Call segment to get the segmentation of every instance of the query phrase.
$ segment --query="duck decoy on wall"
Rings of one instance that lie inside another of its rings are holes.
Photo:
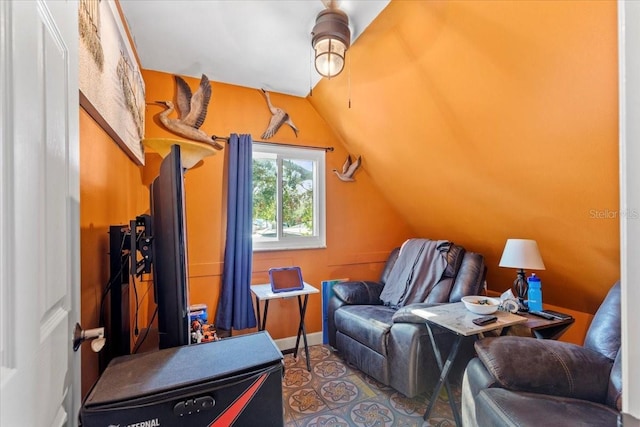
[[[346,160],[343,166],[341,174],[337,169],[333,169],[333,171],[338,177],[341,181],[350,182],[356,181],[353,176],[360,166],[361,164],[361,156],[358,156],[355,162],[352,162],[350,154],[348,155]]]
[[[199,87],[193,95],[190,88],[184,79],[178,76],[174,76],[177,89],[177,95],[176,99],[179,112],[179,118],[177,119],[168,117],[174,110],[174,104],[170,101],[155,101],[159,104],[164,105],[167,109],[159,114],[159,119],[165,128],[175,134],[194,141],[210,144],[217,150],[222,150],[223,146],[215,141],[216,136],[210,136],[203,131],[199,129],[206,117],[207,109],[211,95],[211,85],[207,76],[203,74],[201,78]]]
[[[271,112],[272,116],[270,120],[269,124],[267,128],[264,132],[261,137],[264,139],[268,139],[272,137],[280,128],[285,123],[291,127],[297,138],[298,130],[287,113],[283,109],[273,106],[271,102],[269,93],[264,90],[265,89],[260,89],[262,93],[266,100],[268,107]]]

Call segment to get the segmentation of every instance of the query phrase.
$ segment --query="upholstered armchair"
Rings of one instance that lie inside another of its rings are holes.
[[[457,302],[465,295],[474,295],[481,292],[486,272],[483,256],[477,253],[467,252],[463,247],[445,241],[437,249],[444,270],[433,271],[430,267],[419,272],[413,261],[403,263],[403,258],[399,256],[399,247],[393,250],[387,260],[379,281],[353,281],[336,284],[333,288],[334,297],[330,298],[328,312],[329,344],[340,352],[344,359],[365,373],[384,384],[392,387],[406,396],[411,397],[432,389],[440,373],[433,352],[424,319],[412,314],[411,309],[442,303]],[[457,369],[460,378],[468,361],[473,355],[473,346],[470,340],[460,351],[460,363]],[[429,282],[426,276],[430,276],[434,284],[416,293],[406,290],[406,282],[417,279]],[[387,293],[412,295],[399,305],[383,303],[385,288]],[[438,344],[445,351],[452,346],[453,336],[444,332],[437,334]]]
[[[566,425],[579,426],[616,426],[621,407],[621,351],[620,283],[618,281],[611,289],[596,313],[587,333],[583,346],[562,342],[519,337],[503,337],[487,338],[474,343],[478,357],[470,361],[464,374],[462,396],[462,414],[464,427]]]

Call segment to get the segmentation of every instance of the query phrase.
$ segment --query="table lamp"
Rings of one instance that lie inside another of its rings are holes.
[[[536,240],[520,239],[507,239],[499,265],[501,267],[518,268],[517,276],[513,284],[513,291],[518,298],[521,308],[525,308],[524,301],[527,295],[528,285],[525,276],[525,269],[534,270],[544,270],[545,267],[539,251]]]

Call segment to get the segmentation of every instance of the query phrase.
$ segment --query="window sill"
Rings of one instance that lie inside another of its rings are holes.
[[[290,251],[308,250],[321,249],[327,249],[326,245],[315,245],[313,246],[291,247],[284,247],[262,248],[254,248],[253,251],[254,253],[263,252]]]

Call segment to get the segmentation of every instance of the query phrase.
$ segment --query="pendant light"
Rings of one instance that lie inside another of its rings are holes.
[[[335,7],[328,7],[320,12],[317,16],[315,25],[312,31],[312,43],[315,53],[315,67],[318,73],[325,77],[330,78],[340,74],[344,67],[346,51],[350,46],[350,38],[349,19],[346,13]]]

